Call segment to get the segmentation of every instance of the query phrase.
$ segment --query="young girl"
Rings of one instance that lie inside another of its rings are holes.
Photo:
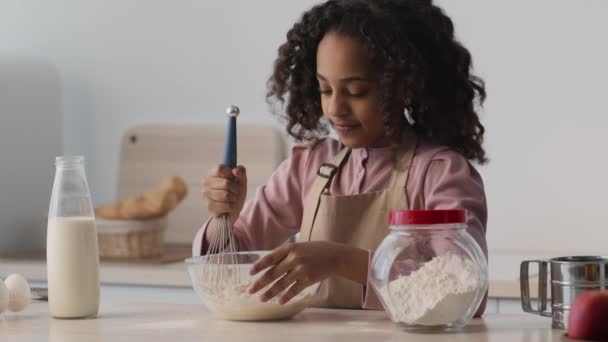
[[[210,171],[204,182],[204,196],[214,217],[229,212],[240,251],[276,249],[253,265],[252,274],[267,270],[248,290],[253,294],[275,280],[280,279],[260,296],[266,301],[281,293],[280,302],[285,303],[309,285],[322,281],[322,307],[382,309],[369,281],[369,263],[374,250],[388,233],[388,209],[444,209],[465,208],[468,213],[468,231],[487,254],[485,235],[486,205],[482,178],[468,161],[484,163],[486,158],[482,143],[484,130],[475,108],[485,99],[484,82],[471,73],[471,54],[455,39],[452,21],[430,0],[330,0],[307,11],[287,34],[287,41],[281,46],[269,84],[268,100],[282,103],[289,134],[302,143],[294,147],[288,160],[284,161],[272,175],[266,185],[259,188],[253,199],[245,205],[247,176],[243,165],[231,170],[221,165]],[[194,255],[204,254],[216,224],[208,222],[198,233],[194,241]],[[337,132],[340,141],[325,137],[329,126]],[[298,243],[281,244],[299,231]],[[484,311],[485,303],[479,307],[478,316]]]

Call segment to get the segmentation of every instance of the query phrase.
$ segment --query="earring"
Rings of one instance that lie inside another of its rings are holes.
[[[404,108],[404,116],[410,125],[414,125],[415,121],[412,116],[407,106],[405,107]]]

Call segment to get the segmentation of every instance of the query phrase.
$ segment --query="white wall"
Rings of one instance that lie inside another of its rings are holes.
[[[243,109],[242,122],[273,123],[264,100],[265,84],[278,47],[291,24],[303,10],[317,1],[249,0],[196,1],[124,0],[102,1],[57,0],[52,2],[28,0],[0,0],[0,55],[40,57],[57,67],[64,82],[64,149],[66,154],[84,154],[88,160],[88,174],[95,203],[108,201],[114,198],[120,134],[132,124],[151,122],[207,123],[223,121],[222,112],[227,104],[236,103]],[[528,1],[442,0],[442,4],[455,21],[458,34],[474,54],[476,70],[486,79],[489,94],[483,121],[487,128],[487,149],[492,162],[481,170],[486,180],[490,211],[489,234],[491,248],[530,250],[537,246],[562,254],[569,248],[581,252],[606,252],[605,243],[608,236],[603,226],[608,217],[603,207],[608,167],[603,149],[607,121],[603,105],[606,92],[608,49],[606,43],[608,2],[603,0],[569,1],[542,0]],[[572,243],[574,234],[584,242]]]
[[[606,43],[608,2],[603,0],[579,1],[572,0],[500,1],[443,1],[456,20],[458,32],[474,53],[476,66],[487,82],[489,95],[483,121],[487,128],[487,148],[492,162],[482,170],[486,183],[490,210],[489,233],[492,248],[528,251],[540,248],[554,255],[581,253],[608,254],[608,212],[605,208],[608,185],[608,160],[605,152],[608,123],[605,104],[608,87],[608,47]]]

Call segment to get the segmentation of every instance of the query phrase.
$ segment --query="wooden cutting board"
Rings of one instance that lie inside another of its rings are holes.
[[[219,164],[223,148],[225,127],[221,125],[145,125],[131,128],[124,134],[121,145],[117,197],[122,198],[140,193],[157,185],[166,177],[174,175],[182,177],[187,184],[188,194],[184,200],[168,217],[168,227],[165,233],[165,242],[171,243],[191,244],[195,234],[209,216],[201,194],[201,182],[211,168]],[[237,129],[237,162],[247,167],[248,181],[248,199],[253,196],[257,187],[264,184],[275,169],[286,157],[286,142],[279,131],[271,126],[239,125]]]

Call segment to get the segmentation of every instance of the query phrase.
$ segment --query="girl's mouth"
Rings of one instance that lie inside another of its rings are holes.
[[[351,133],[354,130],[360,127],[360,125],[359,124],[349,125],[343,124],[339,124],[333,123],[332,125],[333,127],[339,134],[344,135]]]

